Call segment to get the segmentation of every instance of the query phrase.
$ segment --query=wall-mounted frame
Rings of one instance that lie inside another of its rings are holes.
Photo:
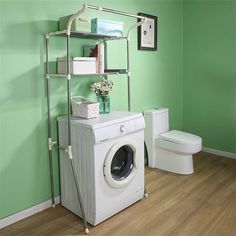
[[[151,15],[144,13],[138,13],[138,15],[143,16],[147,18],[147,21],[139,27],[138,28],[138,50],[149,50],[156,51],[157,49],[157,27],[158,17],[153,15]],[[140,21],[140,19],[137,20]]]

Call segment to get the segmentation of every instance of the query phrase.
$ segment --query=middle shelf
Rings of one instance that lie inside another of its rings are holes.
[[[102,73],[98,73],[84,74],[70,74],[71,77],[75,77],[88,76],[100,76],[117,75],[127,75],[128,73],[129,72],[125,69],[115,69],[112,71]],[[58,74],[54,73],[56,74],[46,74],[47,77],[65,77],[65,78],[69,75],[65,74]]]

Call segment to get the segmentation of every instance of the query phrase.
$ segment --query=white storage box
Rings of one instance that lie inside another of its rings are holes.
[[[71,98],[72,110],[72,115],[88,119],[93,118],[95,118],[99,116],[99,103],[97,102],[92,102],[83,97],[82,97],[76,96],[78,97],[73,97]]]
[[[73,75],[80,74],[95,74],[97,71],[96,57],[73,57],[71,58],[70,59],[70,74],[75,74]],[[57,61],[57,66],[58,74],[67,74],[67,61],[66,57],[62,57],[64,58],[58,58]]]

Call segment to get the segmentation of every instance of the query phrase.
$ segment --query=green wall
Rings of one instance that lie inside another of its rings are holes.
[[[50,190],[47,145],[47,117],[44,72],[45,54],[44,33],[57,30],[57,21],[59,17],[73,13],[83,5],[84,1],[78,0],[74,1],[62,0],[58,1],[50,0],[27,1],[15,0],[0,0],[0,219],[44,201],[50,199]],[[132,110],[137,111],[160,106],[170,107],[170,120],[172,128],[182,129],[183,112],[182,39],[183,35],[182,28],[182,1],[120,0],[97,1],[90,3],[133,13],[142,12],[157,15],[159,19],[159,52],[138,51],[136,31],[132,34],[131,56],[132,84],[131,88],[132,98]],[[60,114],[65,114],[66,110],[65,103],[66,96],[65,89],[66,82],[62,79],[52,79],[52,113],[54,118]],[[127,109],[126,78],[121,76],[113,78],[115,85],[111,95],[112,109]],[[89,90],[89,85],[96,79],[88,78],[76,78],[73,82],[73,94],[95,97]],[[110,45],[110,65],[123,64],[122,45]],[[50,59],[54,61],[57,56],[65,56],[65,51],[61,49],[66,45],[62,39],[52,40],[53,52]],[[56,151],[54,155],[56,190],[58,194],[57,157]],[[116,16],[115,20],[123,21],[127,24],[135,22],[135,20]],[[76,56],[76,50],[80,51],[80,45],[73,41],[73,52]],[[54,138],[56,138],[56,123],[53,117]],[[96,13],[92,12],[90,16],[97,17]]]
[[[190,132],[200,135],[203,139],[203,145],[206,147],[234,153],[236,153],[236,1],[190,1],[184,1],[183,12],[184,32],[183,36],[184,54],[183,52],[184,69],[183,118],[184,130]]]
[[[137,51],[137,39],[136,30],[131,36],[131,69],[132,73],[131,90],[132,111],[139,111],[160,106],[170,107],[170,122],[171,128],[180,129],[203,136],[203,146],[229,152],[236,153],[236,5],[235,1],[215,1],[171,0],[167,1],[141,0],[94,0],[89,3],[134,13],[143,12],[159,16],[158,35],[158,42],[159,52]],[[50,192],[47,141],[47,116],[44,71],[45,56],[44,33],[57,30],[57,21],[59,17],[73,13],[83,5],[84,1],[78,0],[62,0],[58,1],[50,0],[27,1],[15,0],[0,0],[0,219],[44,201],[50,199]],[[56,126],[55,117],[66,113],[66,96],[65,89],[66,81],[62,79],[52,79],[52,96],[53,136],[56,140]],[[125,76],[111,77],[115,85],[111,95],[112,109],[127,109],[127,85]],[[125,45],[120,42],[112,42],[109,46],[109,66],[114,67],[123,67],[125,63]],[[89,91],[90,84],[99,78],[76,78],[73,82],[73,95],[83,95],[95,100],[95,95]],[[52,39],[51,44],[51,55],[50,60],[54,61],[56,57],[65,55],[65,39]],[[88,16],[106,18],[125,22],[126,27],[136,21],[132,19],[89,11]],[[58,195],[58,153],[54,152],[55,191]],[[72,41],[73,55],[79,55],[83,41]]]

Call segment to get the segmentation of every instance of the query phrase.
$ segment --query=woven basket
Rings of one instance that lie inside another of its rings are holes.
[[[86,98],[79,96],[74,96],[76,97],[71,97],[72,113],[73,116],[75,116],[84,118],[88,119],[95,118],[99,116],[99,103],[97,102],[93,102],[89,100]]]

